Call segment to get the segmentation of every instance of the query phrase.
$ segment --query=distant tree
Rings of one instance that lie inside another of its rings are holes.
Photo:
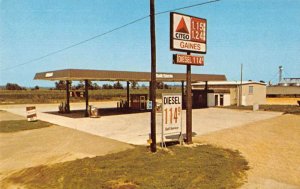
[[[158,90],[159,89],[170,89],[170,86],[166,84],[165,84],[162,82],[157,82],[157,86],[156,84]]]
[[[142,83],[141,88],[146,89],[147,88],[145,84],[143,84]]]
[[[164,89],[170,89],[170,86],[166,84],[164,84]]]
[[[88,89],[91,90],[97,90],[102,88],[96,83],[91,82],[93,81],[88,81]],[[85,88],[85,83],[84,81],[80,81],[75,87],[72,88],[75,88],[77,90],[84,90]]]
[[[132,81],[131,84],[131,88],[134,89],[138,89],[138,82],[134,81]]]
[[[113,86],[114,89],[124,89],[124,88],[120,82],[118,82],[120,81],[116,82]]]
[[[157,82],[156,84],[156,88],[159,89],[163,89],[164,86],[163,82]]]
[[[108,84],[103,84],[102,88],[105,89],[112,89],[114,87],[112,85]]]
[[[58,90],[65,90],[66,88],[66,81],[64,81],[60,80],[59,82],[55,82],[55,89]]]
[[[94,87],[92,81],[88,80],[88,89],[90,90],[94,90]],[[84,85],[84,87],[85,87],[85,86]]]
[[[92,86],[93,86],[93,90],[98,90],[102,88],[96,83],[93,83]]]
[[[39,90],[39,86],[37,84],[34,88],[34,90]]]
[[[75,89],[79,90],[83,90],[85,87],[85,86],[83,81],[80,81],[75,87]]]
[[[260,79],[260,83],[265,83],[265,81],[261,80]]]
[[[5,88],[8,90],[26,90],[26,88],[22,87],[17,84],[13,83],[7,83]]]

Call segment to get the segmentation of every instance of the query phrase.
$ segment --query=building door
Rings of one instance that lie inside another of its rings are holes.
[[[220,106],[224,106],[224,95],[222,93],[220,96]]]
[[[192,108],[206,108],[207,106],[207,93],[206,95],[205,91],[199,90],[193,90],[192,93]]]
[[[140,96],[140,110],[145,110],[146,106],[146,103],[145,96]]]
[[[219,102],[218,104],[218,98],[219,100],[218,95],[215,95],[215,106],[218,106]]]

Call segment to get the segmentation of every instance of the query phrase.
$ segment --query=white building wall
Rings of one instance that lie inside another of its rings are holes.
[[[216,94],[212,93],[208,93],[208,99],[207,97],[208,102],[207,103],[208,107],[212,107],[215,106],[215,99],[214,95]]]
[[[223,95],[223,106],[230,106],[231,104],[230,100],[231,98],[230,94],[218,93],[208,93],[208,101],[207,103],[208,107],[220,106],[220,100],[221,100],[220,96]],[[218,104],[216,104],[215,99],[216,94],[218,97]]]
[[[231,104],[231,98],[230,94],[224,94],[224,105],[222,106],[230,106]]]

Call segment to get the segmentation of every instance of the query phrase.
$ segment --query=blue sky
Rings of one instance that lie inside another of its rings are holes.
[[[8,82],[17,83],[24,86],[54,86],[53,82],[36,81],[32,80],[36,72],[71,68],[86,69],[141,71],[150,71],[150,43],[149,18],[143,20],[127,27],[98,38],[89,42],[35,62],[10,69],[5,69],[31,60],[102,33],[149,14],[149,0],[22,0],[0,0],[0,86]],[[218,2],[178,11],[180,13],[206,18],[208,23],[207,34],[207,53],[205,57],[205,67],[192,66],[192,73],[225,74],[229,80],[240,80],[240,64],[244,65],[244,80],[260,80],[277,82],[279,65],[284,66],[284,77],[300,77],[300,0],[222,0]],[[186,72],[186,66],[172,64],[172,54],[177,52],[169,50],[169,14],[156,15],[157,68],[158,72]],[[163,11],[204,2],[206,0],[156,0],[156,12]]]

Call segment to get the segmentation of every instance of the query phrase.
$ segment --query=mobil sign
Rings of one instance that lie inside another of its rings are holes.
[[[170,46],[171,50],[198,53],[205,54],[206,52],[206,48],[207,28],[207,23],[206,19],[200,18],[195,17],[177,13],[173,12],[171,12],[170,19],[171,23]]]

